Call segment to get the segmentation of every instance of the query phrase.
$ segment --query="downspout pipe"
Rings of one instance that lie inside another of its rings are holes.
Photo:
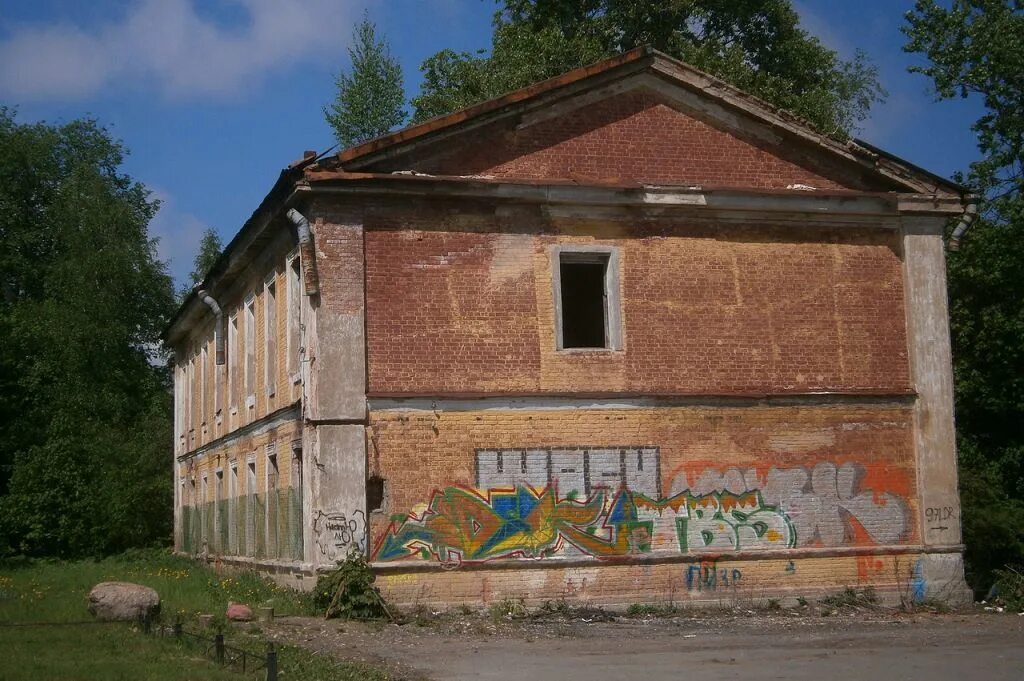
[[[287,211],[286,216],[296,226],[301,258],[301,262],[303,271],[304,287],[306,295],[315,295],[319,293],[319,281],[312,235],[308,219],[293,208]]]
[[[210,308],[215,317],[215,328],[214,332],[215,340],[215,363],[219,366],[225,364],[225,331],[224,327],[225,321],[221,307],[216,301],[206,290],[200,289],[197,293],[198,297]]]
[[[950,250],[955,251],[959,250],[963,238],[967,231],[977,218],[978,210],[978,198],[973,196],[968,198],[968,202],[966,206],[960,222],[954,229],[950,237],[949,244]]]

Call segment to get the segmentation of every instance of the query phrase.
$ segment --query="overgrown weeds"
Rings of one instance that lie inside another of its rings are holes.
[[[996,579],[993,589],[996,600],[1009,610],[1013,612],[1024,612],[1024,566],[1008,566],[994,571]]]
[[[842,592],[823,597],[820,601],[820,604],[831,608],[874,608],[878,603],[878,597],[873,587],[867,587],[863,589],[858,589],[851,587],[846,587]]]
[[[634,603],[627,607],[626,613],[629,617],[666,617],[675,615],[681,613],[681,608],[671,603]]]
[[[313,595],[314,604],[324,613],[325,618],[340,618],[362,620],[369,620],[391,617],[391,613],[379,591],[374,585],[375,577],[365,557],[361,552],[351,551],[335,570],[319,576]]]
[[[492,620],[496,623],[502,620],[509,620],[524,619],[531,614],[522,599],[506,599],[492,605],[489,609],[489,613]]]

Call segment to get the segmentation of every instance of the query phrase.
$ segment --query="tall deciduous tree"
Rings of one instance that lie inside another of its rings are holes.
[[[201,283],[223,251],[223,244],[219,236],[212,228],[208,228],[204,232],[199,244],[199,248],[193,262],[193,269],[190,276],[193,285]]]
[[[146,228],[157,207],[145,187],[119,171],[124,151],[95,120],[76,120],[63,125],[19,124],[11,111],[0,107],[0,451],[0,552],[63,556],[104,553],[169,537],[172,499],[170,479],[170,401],[167,371],[152,362],[159,335],[173,308],[173,287]]]
[[[345,147],[382,135],[404,122],[406,117],[402,75],[398,62],[391,56],[386,40],[377,37],[376,27],[366,16],[353,32],[353,45],[349,50],[351,61],[351,72],[342,71],[336,79],[337,93],[336,100],[324,109],[325,118],[332,128],[339,143]]]
[[[191,291],[195,287],[201,283],[223,251],[223,244],[218,234],[211,228],[207,228],[202,235],[197,253],[194,258],[192,271],[189,276],[189,280],[178,292],[178,301],[183,301]]]
[[[454,110],[638,46],[648,45],[687,62],[807,119],[824,132],[841,136],[850,131],[885,94],[879,84],[875,67],[860,53],[847,62],[801,28],[790,0],[506,0],[495,16],[491,54],[441,51],[423,62],[424,81],[419,96],[413,99],[417,121]]]
[[[907,16],[905,50],[926,55],[928,64],[912,69],[931,77],[938,98],[980,97],[986,112],[974,125],[982,157],[960,177],[984,196],[981,215],[958,251],[952,252],[948,259],[958,435],[961,469],[962,516],[967,547],[968,575],[976,589],[986,584],[990,570],[1011,562],[1024,564],[1024,59],[1024,4],[1018,0],[957,0],[943,8],[931,0],[920,0]]]

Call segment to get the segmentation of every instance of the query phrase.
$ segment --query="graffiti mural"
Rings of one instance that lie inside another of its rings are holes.
[[[427,502],[406,515],[395,515],[372,551],[374,561],[433,560],[449,567],[501,558],[543,559],[588,556],[601,559],[644,554],[711,554],[744,550],[786,549],[805,545],[839,546],[857,541],[896,542],[907,533],[907,505],[898,495],[862,489],[863,470],[855,464],[820,463],[811,470],[799,467],[753,471],[705,469],[690,486],[684,473],[675,476],[671,494],[661,495],[660,452],[653,446],[605,447],[482,449],[476,451],[476,488],[453,486],[435,491]],[[708,574],[689,577],[693,585],[701,581],[710,589]],[[714,579],[726,584],[731,574]]]
[[[624,488],[613,494],[601,489],[588,499],[561,496],[555,486],[538,490],[522,485],[512,488],[480,491],[453,486],[436,492],[423,510],[395,518],[374,552],[374,560],[389,561],[412,558],[435,560],[449,566],[500,558],[543,558],[585,555],[602,558],[658,552],[713,552],[763,548],[785,548],[795,546],[795,533],[786,515],[764,504],[756,491],[742,495],[714,494],[697,497],[684,493],[665,499],[653,499]]]
[[[617,490],[623,487],[652,498],[660,497],[660,470],[659,451],[657,447],[574,447],[543,449],[481,449],[476,451],[477,480],[476,487],[480,489],[504,488],[524,485],[537,489],[557,484],[564,492],[590,496],[593,490],[601,488]]]
[[[852,543],[856,533],[850,521],[855,520],[875,544],[888,544],[897,542],[906,534],[908,526],[907,503],[894,494],[862,489],[864,468],[851,462],[838,466],[830,462],[822,462],[810,469],[801,467],[789,468],[772,468],[762,477],[752,470],[744,472],[735,468],[724,471],[709,469],[700,474],[692,485],[687,484],[685,473],[673,484],[673,491],[688,491],[694,494],[725,491],[736,493],[758,490],[767,504],[783,509],[792,521],[801,545],[837,546]]]

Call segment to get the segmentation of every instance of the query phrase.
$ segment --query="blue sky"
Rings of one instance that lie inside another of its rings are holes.
[[[161,239],[160,253],[179,282],[189,272],[199,235],[210,225],[228,241],[256,207],[282,168],[309,148],[322,151],[334,143],[321,109],[333,96],[333,77],[348,61],[346,49],[353,25],[366,10],[391,42],[392,51],[402,64],[408,93],[418,91],[421,62],[439,49],[474,50],[488,46],[493,0],[63,0],[0,0],[0,104],[17,107],[19,121],[66,121],[86,114],[100,119],[131,149],[124,170],[149,187],[164,204],[150,231]],[[982,111],[977,101],[934,102],[927,79],[905,70],[921,58],[901,52],[905,40],[898,30],[913,0],[797,0],[804,27],[846,57],[859,47],[877,63],[889,97],[864,124],[858,136],[946,177],[977,158],[976,139],[969,127]]]

